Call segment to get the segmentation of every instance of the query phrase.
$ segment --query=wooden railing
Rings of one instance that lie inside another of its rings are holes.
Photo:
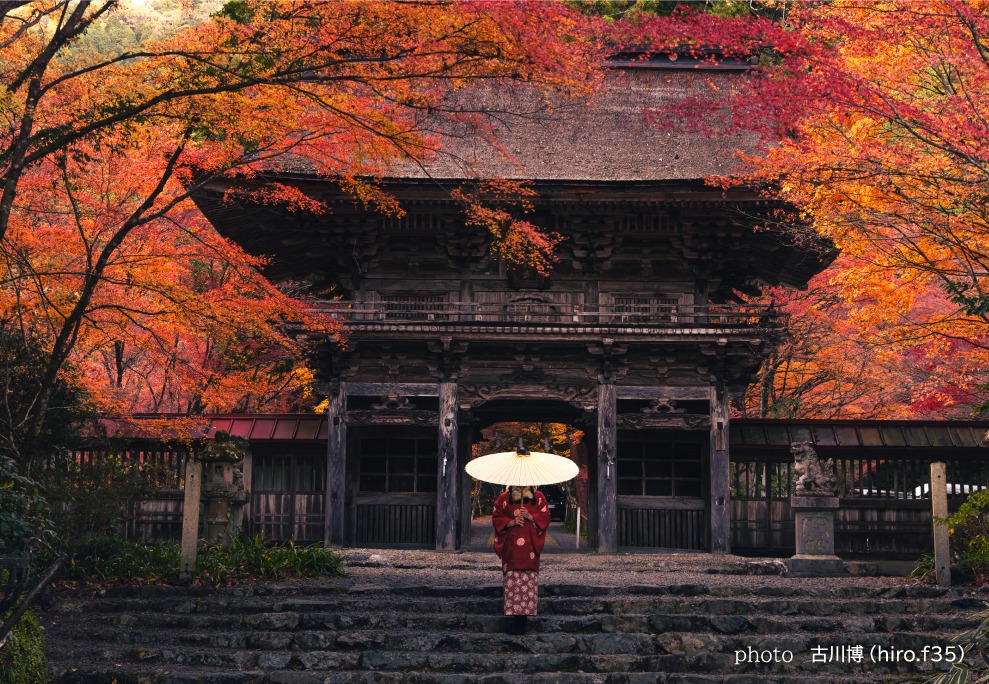
[[[785,325],[785,316],[774,308],[754,305],[679,305],[631,306],[627,304],[596,305],[516,302],[496,303],[385,301],[370,303],[341,301],[323,304],[319,312],[343,319],[352,328],[392,324],[458,327],[463,326],[561,327],[568,328],[660,328],[664,329],[703,328],[779,328]]]

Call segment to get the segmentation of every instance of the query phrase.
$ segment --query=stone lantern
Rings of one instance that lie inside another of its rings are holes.
[[[245,440],[230,435],[224,431],[218,431],[211,442],[197,455],[202,464],[203,469],[201,494],[204,507],[205,539],[226,544],[239,533],[242,520],[242,509],[247,500],[248,494],[243,482],[242,464],[246,453],[247,444]]]

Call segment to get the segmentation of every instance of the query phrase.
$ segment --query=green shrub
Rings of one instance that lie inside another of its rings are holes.
[[[0,454],[0,558],[18,558],[27,556],[34,541],[40,537],[46,525],[44,513],[45,502],[39,493],[37,484],[19,474],[17,465],[7,456]]]
[[[976,581],[984,580],[989,574],[989,489],[972,494],[959,508],[954,514],[945,519],[938,519],[937,523],[948,524],[951,543],[952,562],[955,571],[972,577]]]
[[[269,545],[259,535],[251,539],[239,537],[227,546],[201,541],[198,548],[196,581],[215,586],[248,581],[264,581],[340,574],[341,560],[334,552],[319,545],[298,547],[291,543],[284,545]],[[122,582],[156,582],[177,580],[180,567],[180,546],[174,543],[144,544],[104,536],[91,538],[64,548],[71,558],[59,579],[88,584],[100,584]]]
[[[935,568],[935,560],[933,554],[923,554],[918,559],[915,566],[909,573],[908,578],[917,581],[927,583],[933,583],[936,581]]]
[[[58,550],[69,555],[69,560],[57,579],[85,583],[127,582],[136,580],[154,582],[177,575],[179,566],[179,545],[170,543],[146,544],[125,541],[113,536],[95,536],[65,545]],[[49,558],[45,557],[43,561],[54,560],[54,550]]]
[[[47,680],[47,659],[45,655],[43,630],[36,617],[29,610],[20,620],[9,636],[6,644],[0,652],[0,684],[44,684]]]
[[[236,538],[227,546],[206,542],[200,542],[197,560],[197,572],[204,583],[217,585],[254,580],[266,581],[298,577],[314,577],[340,574],[341,560],[336,554],[320,545],[298,547],[290,542],[284,546],[267,545],[259,534],[252,539]]]
[[[958,635],[952,639],[953,643],[963,648],[965,656],[964,661],[953,664],[951,670],[936,676],[930,681],[934,684],[989,684],[989,608],[979,613],[975,616],[981,623],[974,628]]]
[[[570,515],[564,522],[561,527],[562,531],[571,534],[576,534],[576,515]],[[581,540],[585,542],[588,538],[588,527],[585,519],[586,515],[582,516],[581,535]]]
[[[974,582],[984,584],[989,577],[989,489],[972,494],[954,514],[946,518],[935,518],[935,523],[949,527],[952,581],[964,583]],[[925,554],[919,558],[916,566],[910,574],[911,578],[931,583],[935,579],[933,555]]]

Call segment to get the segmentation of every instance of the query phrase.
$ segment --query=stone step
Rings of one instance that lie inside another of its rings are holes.
[[[585,597],[627,595],[812,598],[839,597],[843,598],[912,599],[958,597],[977,595],[989,598],[989,588],[946,588],[920,584],[900,585],[891,587],[838,584],[830,588],[772,584],[743,586],[693,583],[673,583],[665,585],[651,585],[633,584],[619,587],[565,584],[540,585],[540,596]],[[226,588],[161,586],[111,587],[100,591],[99,602],[109,604],[115,601],[127,599],[182,601],[199,598],[214,600],[231,599],[241,600],[252,597],[281,598],[330,596],[368,597],[405,596],[417,598],[434,597],[452,598],[501,597],[501,583],[486,583],[468,587],[433,585],[418,585],[395,587],[351,587],[321,583],[291,583],[287,584],[253,585]],[[62,592],[62,598],[93,599],[92,592],[84,590]]]
[[[180,667],[171,667],[167,673],[131,668],[117,668],[112,671],[92,668],[82,668],[62,678],[61,684],[715,684],[795,684],[792,676],[761,673],[722,675],[657,672],[625,673],[581,673],[569,672],[523,673],[500,672],[484,674],[411,673],[398,671],[350,672],[325,673],[321,672],[249,670],[235,672],[202,668]],[[868,673],[866,680],[861,673],[848,673],[800,674],[799,684],[861,684],[865,681],[880,684],[914,684],[918,679],[899,673]]]
[[[635,596],[614,595],[606,597],[540,597],[539,609],[542,614],[568,615],[601,614],[686,614],[727,615],[750,614],[824,616],[844,615],[921,614],[943,610],[948,607],[961,610],[982,607],[984,599],[973,596],[927,598],[874,598],[846,599],[836,596],[790,599],[752,597],[748,598]],[[57,608],[62,613],[161,614],[221,614],[234,615],[313,613],[331,611],[337,613],[377,613],[399,609],[408,613],[495,614],[501,611],[501,597],[474,599],[438,596],[434,599],[362,597],[342,595],[338,598],[296,598],[285,600],[207,598],[172,600],[129,599],[100,601],[64,602]]]
[[[88,624],[81,630],[63,629],[61,633],[68,638],[81,638],[121,644],[157,644],[163,641],[220,648],[344,648],[433,649],[445,640],[454,639],[462,645],[473,643],[498,644],[510,638],[503,634],[503,616],[466,616],[391,614],[344,616],[325,613],[285,617],[262,614],[224,622],[209,616],[176,616],[174,621],[161,616],[138,619],[131,615],[115,616],[108,626],[95,628]],[[636,615],[570,618],[540,615],[529,620],[528,633],[547,640],[566,634],[579,645],[592,642],[599,633],[654,634],[705,632],[726,635],[754,634],[831,633],[856,634],[960,631],[974,627],[978,623],[968,614],[941,614],[936,615],[823,618],[774,618],[739,615]],[[251,623],[252,629],[245,629],[245,622]]]
[[[258,644],[238,643],[212,648],[161,639],[169,646],[103,644],[94,648],[91,641],[61,640],[50,652],[54,661],[69,657],[92,661],[239,668],[322,670],[395,670],[461,673],[481,673],[501,670],[519,672],[571,671],[576,672],[638,672],[645,671],[729,673],[755,670],[773,672],[814,672],[823,666],[813,662],[813,654],[841,653],[844,646],[861,646],[872,672],[916,671],[916,663],[894,655],[898,653],[932,654],[949,644],[940,634],[931,633],[810,636],[749,635],[732,637],[697,633],[641,634],[601,634],[578,638],[567,635],[532,635],[484,639],[467,635],[451,636],[421,635],[406,642],[407,650],[397,650],[386,640],[356,633],[350,642],[323,644],[319,637],[297,644],[274,641]],[[774,654],[785,652],[793,654],[789,661]]]
[[[90,621],[76,628],[72,621],[52,623],[62,636],[100,639],[112,643],[156,643],[161,638],[179,636],[187,643],[199,642],[224,647],[224,640],[243,644],[255,640],[301,642],[317,632],[326,644],[359,632],[376,640],[388,638],[397,643],[411,634],[425,634],[437,638],[453,635],[501,635],[506,627],[502,615],[467,615],[387,613],[354,615],[327,613],[258,614],[249,616],[197,615],[161,616],[107,615],[94,626]],[[540,615],[529,620],[529,634],[568,634],[578,637],[600,633],[708,633],[728,635],[757,634],[847,634],[933,632],[956,634],[977,625],[971,611],[933,612],[907,616],[772,617],[749,615],[602,615],[564,616]]]
[[[218,653],[208,651],[144,652],[136,665],[123,654],[115,651],[98,650],[83,656],[107,663],[103,668],[92,668],[88,671],[115,673],[138,670],[165,674],[177,667],[211,669],[231,672],[254,671],[276,672],[289,671],[348,681],[367,673],[400,672],[406,674],[455,675],[478,678],[493,672],[532,675],[553,672],[606,675],[611,679],[618,679],[617,674],[622,672],[627,680],[638,680],[649,673],[720,675],[725,678],[741,675],[788,675],[791,681],[804,681],[804,677],[829,675],[833,677],[858,675],[859,681],[874,681],[878,675],[902,675],[917,681],[918,665],[903,663],[813,663],[808,652],[795,651],[792,663],[736,664],[733,654],[706,652],[694,655],[672,654],[643,656],[568,654],[430,654],[383,651],[345,654],[315,651],[302,653],[288,652],[256,653],[252,652]],[[58,680],[64,682],[78,681],[71,671]]]
[[[880,650],[918,653],[947,645],[947,638],[977,624],[973,618],[989,592],[908,585],[871,587],[852,583],[805,587],[792,581],[775,587],[684,583],[663,586],[606,587],[546,584],[541,588],[540,615],[530,619],[527,636],[505,635],[500,586],[460,587],[350,588],[317,585],[240,587],[221,590],[145,588],[112,590],[103,598],[81,597],[61,602],[46,615],[50,659],[56,682],[179,684],[190,682],[289,684],[364,682],[406,684],[510,684],[534,682],[637,684],[729,682],[916,682],[933,669],[931,662],[812,662],[812,653],[862,645],[865,655]],[[749,654],[792,652],[791,662],[749,662]]]

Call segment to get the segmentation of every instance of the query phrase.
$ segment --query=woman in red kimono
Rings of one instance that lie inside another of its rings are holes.
[[[494,549],[502,562],[504,593],[504,615],[515,617],[509,628],[510,633],[525,634],[526,616],[537,614],[537,598],[540,555],[545,544],[546,530],[550,522],[550,513],[546,497],[532,486],[520,487],[509,487],[495,500],[492,520],[495,533]]]

